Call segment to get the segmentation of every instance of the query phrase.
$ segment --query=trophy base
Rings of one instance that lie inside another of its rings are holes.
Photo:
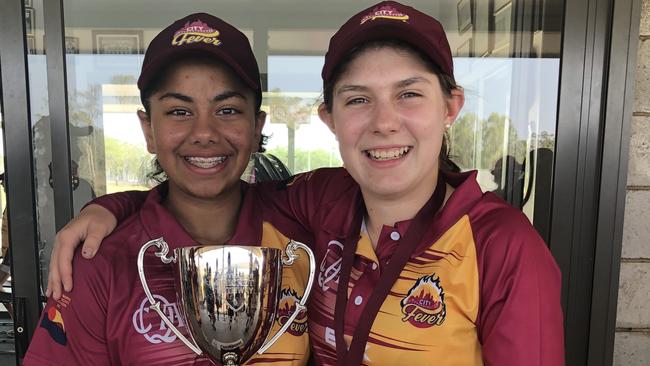
[[[223,366],[236,366],[240,365],[237,362],[239,358],[237,354],[233,352],[228,352],[222,355],[222,361]]]

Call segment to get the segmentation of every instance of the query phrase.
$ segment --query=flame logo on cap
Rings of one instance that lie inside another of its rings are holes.
[[[218,47],[222,42],[219,38],[220,32],[210,27],[205,23],[198,20],[193,22],[187,22],[182,28],[175,32],[171,44],[174,46],[179,46],[201,42],[202,43],[211,44]]]
[[[446,315],[446,306],[444,300],[444,291],[440,283],[440,278],[435,274],[419,278],[400,303],[403,315],[402,321],[409,322],[413,325],[419,328],[427,328],[436,325],[440,325],[444,322]]]
[[[409,20],[409,16],[400,12],[394,8],[390,6],[383,6],[374,9],[371,13],[363,17],[360,24],[364,24],[365,22],[370,21],[377,19],[400,20],[398,21],[406,22]]]

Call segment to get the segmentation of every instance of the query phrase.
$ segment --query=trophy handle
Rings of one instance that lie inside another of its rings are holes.
[[[286,258],[282,258],[283,265],[291,266],[298,257],[298,255],[294,252],[298,249],[301,249],[306,252],[309,257],[309,279],[303,295],[299,303],[297,303],[294,311],[285,323],[270,340],[266,341],[264,345],[257,351],[258,354],[262,354],[276,342],[279,338],[288,328],[292,324],[295,319],[301,312],[306,310],[306,303],[310,294],[315,275],[316,266],[315,257],[311,249],[304,244],[293,240],[291,240],[285,249]]]
[[[176,253],[172,256],[168,258],[169,249],[168,245],[162,237],[150,241],[143,245],[139,252],[137,261],[139,277],[148,300],[150,304],[149,308],[156,311],[166,325],[180,340],[197,354],[200,355],[204,352],[184,336],[173,324],[164,313],[161,309],[161,303],[155,300],[149,289],[145,276],[143,263],[146,250],[150,247],[155,246],[160,250],[154,254],[160,258],[163,263],[168,264],[177,261]]]

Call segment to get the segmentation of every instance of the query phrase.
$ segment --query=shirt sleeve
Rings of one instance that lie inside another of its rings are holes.
[[[92,261],[82,259],[78,251],[75,255],[73,267],[75,275],[75,286],[71,292],[65,292],[59,301],[48,299],[23,362],[25,366],[62,365],[89,365],[98,366],[111,364],[106,339],[106,320],[110,271],[104,258],[97,257]]]
[[[109,194],[98,197],[87,203],[86,206],[92,204],[97,204],[107,209],[116,217],[118,224],[139,210],[147,198],[148,191],[134,191],[126,191]]]
[[[264,219],[270,222],[284,234],[307,244],[315,242],[313,233],[318,231],[320,214],[324,211],[325,203],[340,198],[346,190],[351,189],[351,179],[345,170],[340,168],[324,168],[296,175],[284,181],[258,183],[256,187],[259,201],[264,210]]]
[[[526,218],[518,211],[511,209],[504,215],[495,215],[494,222],[485,231],[485,243],[479,252],[479,268],[481,288],[479,318],[477,324],[485,365],[513,366],[517,365],[548,366],[564,365],[564,350],[563,317],[560,298],[561,292],[561,273],[547,246]]]

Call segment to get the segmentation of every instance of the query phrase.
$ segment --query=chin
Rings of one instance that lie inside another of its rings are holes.
[[[381,179],[372,181],[368,181],[359,184],[362,191],[370,192],[376,196],[388,197],[392,197],[400,194],[406,191],[407,185],[402,182],[396,182],[393,177],[386,177],[386,179]]]

